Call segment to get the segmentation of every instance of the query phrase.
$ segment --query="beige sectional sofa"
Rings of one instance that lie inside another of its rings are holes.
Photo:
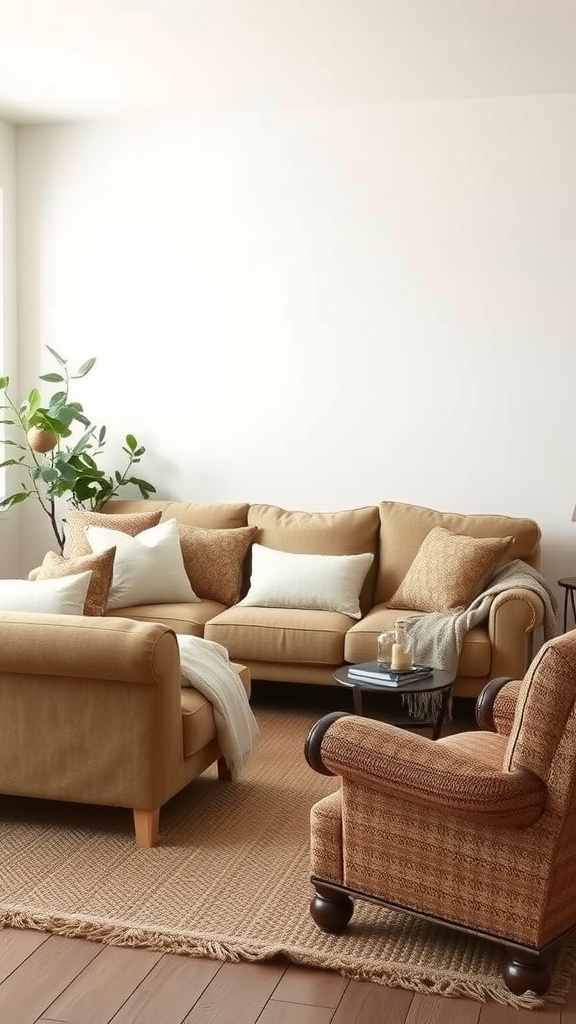
[[[78,612],[66,614],[0,610],[0,793],[126,807],[132,811],[137,845],[152,846],[158,838],[160,806],[217,760],[219,779],[231,777],[219,745],[213,706],[194,686],[183,687],[176,632],[212,639],[226,647],[249,696],[251,679],[331,684],[337,666],[375,658],[377,635],[400,614],[388,606],[400,583],[404,587],[436,527],[477,538],[508,538],[505,555],[538,566],[540,531],[532,520],[496,516],[461,516],[393,502],[331,513],[292,512],[268,505],[240,503],[202,504],[139,500],[110,502],[89,534],[103,546],[96,555],[87,541],[86,523],[92,513],[68,514],[69,551],[65,560],[51,551],[31,575],[34,581],[81,575],[84,588]],[[501,675],[521,678],[531,655],[533,637],[544,616],[544,602],[531,590],[513,589],[495,598],[487,621],[468,632],[461,655],[455,693],[475,696],[489,678]],[[144,534],[169,537],[178,567],[180,600],[155,600],[162,588],[168,544],[152,571],[136,573],[138,600],[123,606],[121,589],[112,600],[122,549],[146,547]],[[310,599],[293,587],[303,564]],[[116,536],[116,551],[112,556],[107,534]]]
[[[183,528],[193,568],[195,537],[203,549],[205,597],[192,572],[191,581],[201,601],[140,604],[114,609],[107,614],[145,621],[159,621],[180,632],[204,637],[226,646],[232,660],[248,667],[252,680],[333,684],[333,673],[340,665],[375,659],[378,634],[399,616],[415,609],[388,608],[387,603],[405,578],[425,538],[438,527],[470,538],[512,538],[502,560],[519,559],[538,569],[540,556],[540,529],[531,519],[494,515],[468,515],[449,513],[393,501],[383,501],[378,505],[327,513],[291,511],[267,504],[229,503],[204,504],[167,501],[114,500],[102,512],[112,516],[157,511],[163,522],[174,517]],[[250,543],[280,552],[343,556],[371,553],[373,558],[359,595],[360,618],[339,611],[305,607],[260,607],[234,600],[230,605],[214,599],[221,558],[223,580],[239,576],[238,597],[246,594],[250,580]],[[534,637],[544,618],[544,602],[532,589],[514,589],[500,594],[493,600],[488,620],[470,630],[465,639],[453,693],[475,698],[489,679],[498,676],[522,677],[532,655]],[[236,553],[229,548],[237,530],[244,531]]]

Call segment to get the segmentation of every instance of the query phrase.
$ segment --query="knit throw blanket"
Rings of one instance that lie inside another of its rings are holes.
[[[438,612],[424,613],[407,619],[407,630],[414,639],[414,649],[418,663],[425,664],[456,674],[464,639],[468,631],[488,618],[492,602],[499,593],[515,588],[528,589],[538,594],[544,605],[543,635],[544,641],[558,635],[557,602],[548,584],[539,572],[523,561],[516,559],[506,564],[490,581],[486,589],[475,598],[467,608],[449,612]]]
[[[177,639],[180,652],[182,685],[196,689],[212,704],[219,746],[233,778],[237,778],[253,751],[259,735],[258,727],[240,678],[230,663],[228,651],[220,644],[193,636],[178,634]]]

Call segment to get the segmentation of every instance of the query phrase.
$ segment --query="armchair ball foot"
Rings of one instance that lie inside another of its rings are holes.
[[[310,903],[310,913],[317,926],[322,930],[329,933],[338,934],[344,931],[352,916],[354,909],[354,903],[352,899],[344,894],[325,885],[315,884],[316,892]]]
[[[550,987],[552,979],[551,967],[548,960],[543,954],[535,952],[512,950],[508,950],[509,957],[506,962],[503,971],[504,980],[508,988],[515,994],[520,995],[529,990],[540,996],[544,995]]]

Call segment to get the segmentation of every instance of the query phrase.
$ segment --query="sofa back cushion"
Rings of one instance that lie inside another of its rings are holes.
[[[190,503],[165,500],[125,499],[112,499],[100,508],[100,513],[131,514],[138,512],[147,512],[160,511],[161,522],[174,518],[181,524],[209,529],[246,527],[247,523],[248,503]]]
[[[541,531],[538,525],[531,519],[489,514],[465,514],[444,512],[400,502],[384,501],[379,505],[380,519],[380,543],[378,576],[376,585],[375,604],[385,602],[395,593],[411,566],[425,538],[433,528],[439,526],[456,534],[479,538],[512,537],[514,543],[506,550],[503,563],[520,558],[535,568],[539,568]]]
[[[375,557],[365,579],[360,596],[360,607],[364,615],[372,606],[376,581],[379,523],[379,513],[377,505],[334,512],[318,512],[290,511],[274,505],[255,504],[250,506],[248,513],[248,524],[259,528],[255,540],[263,546],[286,552],[309,554],[345,555],[373,553]]]

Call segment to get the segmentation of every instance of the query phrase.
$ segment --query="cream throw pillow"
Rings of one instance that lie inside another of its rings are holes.
[[[120,531],[94,526],[86,526],[86,537],[92,551],[96,553],[112,547],[116,548],[112,582],[107,604],[107,609],[112,609],[144,604],[191,603],[200,601],[191,585],[185,570],[179,539],[178,523],[174,518],[139,533],[133,537]]]
[[[58,579],[33,581],[18,579],[0,579],[0,611],[32,612],[56,614],[83,615],[85,602],[92,572],[87,571],[80,574],[63,577]]]
[[[237,606],[250,606],[320,610],[339,612],[356,619],[361,617],[359,597],[363,583],[374,557],[372,553],[364,553],[353,555],[326,555],[291,553],[253,544],[252,549],[252,568],[249,591]]]
[[[481,591],[513,543],[513,537],[495,538],[477,538],[453,533],[442,527],[434,527],[423,541],[409,569],[397,590],[386,603],[389,608],[427,612],[460,610],[468,606]]]

